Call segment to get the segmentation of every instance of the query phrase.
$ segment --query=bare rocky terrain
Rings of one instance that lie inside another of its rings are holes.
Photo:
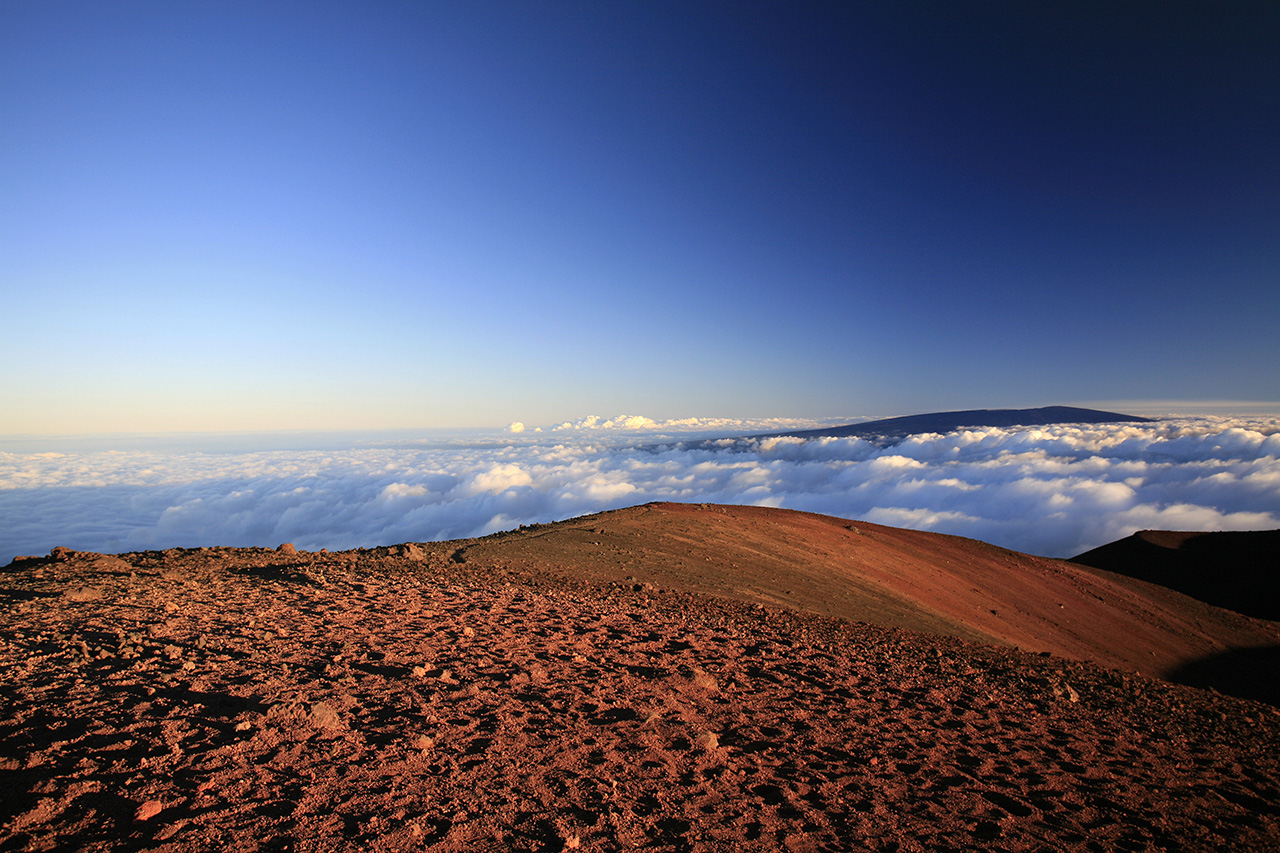
[[[500,850],[1199,851],[1280,849],[1280,708],[1227,692],[1267,673],[1245,671],[1214,683],[1212,662],[1237,650],[1280,647],[1280,623],[1242,616],[1145,582],[1061,561],[1042,560],[969,540],[762,508],[655,504],[470,540],[329,553],[219,548],[103,555],[65,551],[15,561],[0,573],[6,617],[0,633],[0,850]],[[1210,669],[1211,690],[1173,682],[1195,667]]]

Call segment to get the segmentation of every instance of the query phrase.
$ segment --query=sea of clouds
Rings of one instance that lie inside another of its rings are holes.
[[[962,535],[1038,555],[1068,557],[1142,529],[1231,530],[1280,528],[1280,418],[1171,417],[1150,423],[973,429],[915,436],[888,448],[857,438],[819,439],[771,438],[690,444],[717,431],[744,433],[830,425],[815,421],[685,419],[661,421],[635,416],[584,419],[541,429],[514,424],[504,432],[363,438],[320,436],[244,438],[123,439],[95,443],[29,440],[0,442],[0,565],[16,555],[45,554],[54,546],[109,552],[212,545],[273,546],[289,541],[304,550],[336,549],[466,537],[651,501],[707,502],[785,507],[898,526]]]

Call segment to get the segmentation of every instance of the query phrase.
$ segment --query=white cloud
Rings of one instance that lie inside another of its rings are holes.
[[[1280,419],[1189,418],[1155,423],[968,430],[945,436],[924,434],[885,449],[856,438],[733,440],[717,447],[652,446],[652,429],[602,438],[606,421],[598,418],[581,433],[509,434],[501,441],[440,440],[376,447],[250,452],[198,452],[187,449],[116,452],[0,453],[0,563],[16,554],[45,553],[55,545],[109,551],[200,545],[275,545],[286,540],[310,550],[464,537],[653,500],[758,504],[794,508],[973,537],[1032,553],[1066,557],[1143,528],[1251,529],[1280,527]]]
[[[533,485],[533,480],[530,474],[518,465],[511,463],[506,463],[493,466],[486,470],[474,474],[471,480],[468,491],[474,494],[486,492],[495,493],[502,493],[512,488]]]
[[[897,473],[905,470],[920,469],[927,467],[923,462],[897,454],[878,457],[870,460],[867,464],[874,473],[891,472]]]
[[[641,415],[630,415],[623,414],[608,418],[592,415],[573,421],[565,421],[549,428],[554,431],[564,432],[603,431],[643,433],[703,434],[713,432],[742,434],[747,433],[760,434],[788,430],[812,429],[849,423],[856,419],[720,418],[701,418],[697,417],[657,420]]]
[[[420,484],[392,483],[383,488],[379,496],[382,501],[391,501],[403,498],[423,497],[429,494],[430,490],[427,486]]]

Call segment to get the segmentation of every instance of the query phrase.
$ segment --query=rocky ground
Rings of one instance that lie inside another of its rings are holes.
[[[326,554],[257,549],[170,550],[112,557],[60,551],[48,558],[17,560],[0,574],[6,613],[0,640],[0,850],[458,850],[1203,851],[1280,849],[1280,709],[1052,656],[619,581],[576,581],[552,574],[499,568],[410,547]]]

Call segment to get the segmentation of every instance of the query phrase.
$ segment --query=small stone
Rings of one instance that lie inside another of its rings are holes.
[[[77,602],[90,601],[102,599],[105,595],[101,588],[90,586],[81,586],[74,589],[71,589],[64,593],[64,597],[68,600]]]
[[[719,687],[718,683],[715,677],[700,668],[694,668],[691,678],[692,684],[698,688],[713,692],[718,691]]]
[[[326,702],[318,702],[311,706],[309,718],[314,725],[322,729],[337,729],[341,723],[339,712]]]
[[[247,721],[240,721],[235,727],[235,731],[240,732],[248,731],[252,728],[252,724]]]
[[[149,800],[138,807],[134,815],[135,820],[140,821],[146,821],[158,815],[165,807],[163,802],[158,800]]]
[[[431,749],[434,745],[434,740],[426,735],[420,734],[413,739],[411,743],[413,748],[424,751]]]
[[[283,543],[275,550],[283,555],[296,555],[297,551],[295,547],[292,543]]]
[[[415,678],[422,678],[426,676],[427,671],[425,667],[421,666],[413,666],[412,673]]]

